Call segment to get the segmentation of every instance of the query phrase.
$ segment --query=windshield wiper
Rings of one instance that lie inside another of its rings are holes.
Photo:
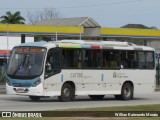
[[[12,75],[14,75],[21,69],[22,69],[25,63],[27,56],[26,54],[25,57],[22,62],[18,65],[17,69],[14,71]]]

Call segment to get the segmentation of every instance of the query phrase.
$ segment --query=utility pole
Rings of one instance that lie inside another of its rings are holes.
[[[8,39],[9,35],[9,30],[8,32],[9,26],[7,21],[7,28],[6,26],[7,30],[7,56],[6,54],[7,63],[8,65],[9,53],[9,37]]]

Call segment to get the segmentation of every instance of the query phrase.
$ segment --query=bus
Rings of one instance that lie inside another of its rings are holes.
[[[155,50],[151,47],[135,45],[135,44],[126,42],[108,41],[96,41],[74,40],[66,40],[68,39],[59,41],[49,42],[41,41],[43,42],[24,43],[20,45],[13,48],[8,65],[6,75],[6,86],[7,94],[22,95],[28,96],[32,100],[39,100],[43,97],[57,96],[60,101],[65,102],[71,101],[75,99],[75,96],[86,95],[93,99],[103,99],[105,95],[114,95],[116,99],[120,100],[129,100],[133,99],[135,93],[154,91],[155,89],[156,76],[155,63]]]

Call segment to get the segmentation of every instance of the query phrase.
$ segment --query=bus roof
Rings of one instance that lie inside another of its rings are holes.
[[[144,46],[142,46],[136,45],[132,43],[125,42],[109,41],[90,41],[86,40],[88,41],[82,40],[63,40],[59,41],[55,41],[49,42],[44,41],[38,42],[24,43],[18,46],[31,46],[40,47],[44,47],[48,48],[48,49],[53,47],[68,48],[78,48],[95,49],[113,49],[130,50],[144,50],[148,51],[146,50],[152,51],[155,49],[150,47]]]

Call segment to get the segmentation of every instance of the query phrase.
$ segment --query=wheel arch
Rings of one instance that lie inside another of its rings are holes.
[[[132,86],[134,91],[134,83],[130,80],[126,80],[123,84],[121,88],[121,91],[123,86],[123,85],[127,83],[130,83]]]

